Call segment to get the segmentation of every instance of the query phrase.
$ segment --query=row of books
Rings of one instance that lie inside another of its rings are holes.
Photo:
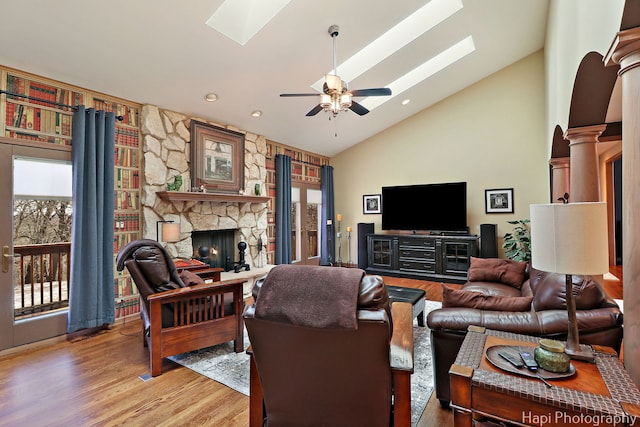
[[[121,232],[125,232],[138,231],[140,227],[140,219],[138,213],[114,213],[114,231],[118,233]],[[118,241],[119,248],[125,245],[124,244],[128,243],[127,239],[124,239],[124,242]],[[114,244],[116,238],[120,238],[122,235],[117,233],[115,238],[114,236]]]
[[[8,74],[7,77],[7,91],[9,92],[36,98],[41,100],[30,100],[29,103],[40,105],[54,106],[53,103],[58,104],[62,104],[72,106],[83,104],[83,95],[82,93],[60,88]],[[72,108],[56,106],[60,109],[69,111]]]
[[[26,131],[14,131],[8,128],[5,132],[5,136],[9,138],[14,138],[19,139],[30,140],[53,144],[60,145],[71,146],[71,137],[61,137],[47,136],[40,134],[30,133]]]
[[[6,121],[7,125],[17,128],[40,132],[52,135],[58,135],[71,136],[72,122],[72,116],[62,112],[39,108],[21,104],[15,104],[11,102],[7,102],[6,107]]]
[[[118,191],[115,195],[115,208],[119,210],[139,209],[139,195],[137,191]]]
[[[116,189],[135,189],[139,188],[139,174],[138,170],[133,170],[118,168],[116,168],[115,184]]]
[[[119,123],[132,126],[138,126],[138,112],[137,108],[132,107],[118,103],[94,98],[94,107],[98,110],[102,110],[110,112],[114,112],[118,116],[122,116],[123,120]]]
[[[138,148],[130,148],[120,147],[116,146],[114,150],[114,161],[115,165],[127,167],[138,167]]]
[[[125,146],[138,147],[140,138],[138,129],[133,129],[123,128],[116,125],[115,134],[115,144]]]

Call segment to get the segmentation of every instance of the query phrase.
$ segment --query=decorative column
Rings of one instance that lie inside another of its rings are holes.
[[[635,384],[640,386],[640,310],[636,309],[640,306],[640,246],[637,241],[640,234],[640,226],[638,213],[640,209],[640,151],[640,118],[638,114],[640,107],[640,26],[618,32],[618,33],[604,59],[606,65],[620,64],[619,76],[622,82],[622,108],[623,196],[623,211],[622,215],[623,229],[623,298],[625,307],[624,326],[624,364]]]
[[[564,157],[560,158],[552,158],[549,162],[552,168],[552,184],[551,203],[563,203],[559,200],[563,197],[565,193],[569,193],[571,196],[570,177],[570,157]]]
[[[565,139],[569,140],[570,154],[570,178],[571,188],[569,202],[596,202],[600,200],[599,184],[598,161],[596,146],[599,137],[606,128],[605,124],[567,129],[564,135]]]

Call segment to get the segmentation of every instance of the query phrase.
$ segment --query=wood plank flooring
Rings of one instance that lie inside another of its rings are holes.
[[[165,361],[164,374],[145,382],[138,377],[149,372],[148,350],[143,346],[139,318],[125,320],[121,319],[108,330],[86,337],[81,337],[71,341],[59,338],[0,352],[0,426],[28,425],[33,426],[174,426],[178,425],[240,427],[248,426],[249,398],[225,386],[169,361]],[[441,408],[438,401],[432,396],[419,423],[419,427],[433,427],[453,424],[451,412]],[[398,286],[416,287],[426,290],[428,299],[441,300],[441,283],[386,277],[384,282]],[[621,281],[613,284],[613,292],[621,292]]]

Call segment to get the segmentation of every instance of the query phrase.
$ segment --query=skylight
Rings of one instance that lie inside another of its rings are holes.
[[[206,22],[207,25],[243,46],[292,0],[225,0],[209,19]]]
[[[371,110],[381,105],[385,102],[399,95],[408,89],[440,71],[476,50],[472,36],[469,36],[430,59],[407,73],[401,77],[385,86],[392,90],[392,95],[385,97],[369,97],[364,99],[359,103],[368,109]]]
[[[431,0],[425,5],[390,29],[350,58],[337,66],[339,75],[345,82],[350,82],[426,32],[463,8],[462,0]],[[311,86],[321,92],[324,81],[324,76]],[[327,74],[333,74],[332,68]]]

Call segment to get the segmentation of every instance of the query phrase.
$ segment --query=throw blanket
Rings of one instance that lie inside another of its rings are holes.
[[[275,267],[269,272],[261,287],[255,306],[255,317],[267,320],[290,323],[295,325],[322,328],[357,329],[357,304],[360,282],[366,273],[360,269],[333,267],[301,266],[284,264]]]

